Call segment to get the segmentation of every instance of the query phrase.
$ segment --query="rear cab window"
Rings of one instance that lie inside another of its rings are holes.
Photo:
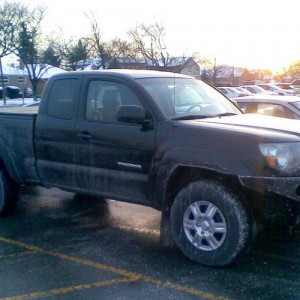
[[[74,78],[69,78],[63,79],[56,80],[53,84],[49,95],[47,107],[47,112],[50,116],[62,119],[68,119],[66,120],[72,119],[74,112],[76,98],[78,93],[79,85],[79,80]]]

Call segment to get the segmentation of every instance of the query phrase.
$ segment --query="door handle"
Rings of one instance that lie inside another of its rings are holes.
[[[90,132],[80,132],[82,133],[78,133],[77,136],[79,138],[83,140],[88,140],[92,138],[92,136],[88,133]]]

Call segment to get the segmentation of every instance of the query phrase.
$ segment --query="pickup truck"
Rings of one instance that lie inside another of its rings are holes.
[[[161,223],[161,240],[166,245],[175,245],[189,258],[204,265],[223,266],[233,262],[244,254],[254,240],[257,224],[284,221],[294,225],[298,220],[300,196],[300,133],[298,121],[251,114],[243,114],[236,105],[214,88],[199,80],[185,75],[152,71],[122,70],[69,72],[51,77],[44,90],[39,108],[29,107],[9,109],[0,112],[0,215],[7,216],[17,204],[19,186],[24,185],[38,185],[51,188],[56,187],[77,193],[98,195],[107,198],[150,206],[162,212]]]

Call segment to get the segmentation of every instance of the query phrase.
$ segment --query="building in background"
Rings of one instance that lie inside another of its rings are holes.
[[[3,65],[3,77],[5,86],[15,86],[19,88],[22,94],[24,90],[28,88],[32,89],[32,84],[31,84],[27,70],[15,67],[7,66]],[[59,73],[66,72],[65,70],[55,67],[48,65],[47,66],[43,71],[38,83],[38,95],[41,95],[43,91],[45,85],[48,79],[52,76]],[[36,67],[39,68],[39,66]]]

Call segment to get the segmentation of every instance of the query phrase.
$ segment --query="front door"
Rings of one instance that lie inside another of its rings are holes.
[[[131,104],[143,106],[140,100],[134,92],[125,84],[114,81],[91,79],[88,83],[88,89],[84,97],[86,105],[82,109],[76,125],[76,147],[77,173],[78,187],[83,191],[98,193],[107,197],[136,202],[146,202],[150,199],[149,190],[149,173],[154,149],[155,137],[155,129],[143,131],[140,125],[121,123],[117,121],[116,116],[117,110],[119,105],[127,105]]]

